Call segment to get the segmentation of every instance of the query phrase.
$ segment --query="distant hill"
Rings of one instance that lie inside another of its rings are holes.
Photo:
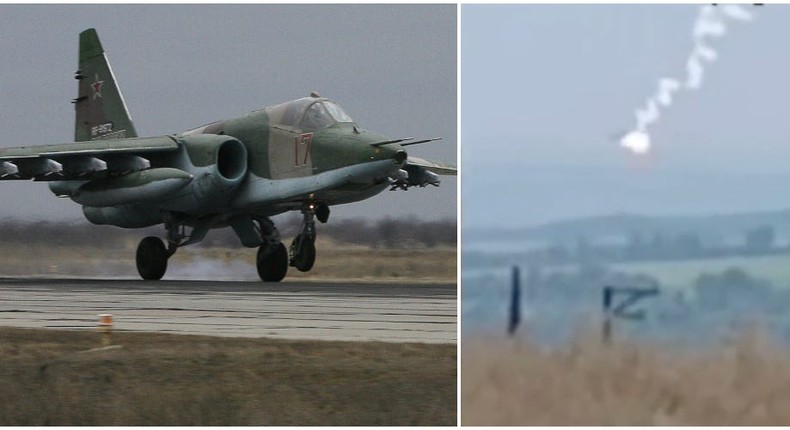
[[[674,235],[692,232],[703,238],[714,238],[742,236],[748,231],[760,226],[773,226],[777,238],[790,239],[790,209],[785,210],[721,215],[689,216],[650,216],[634,214],[618,214],[572,219],[554,222],[532,227],[514,229],[496,228],[472,228],[463,230],[464,242],[489,241],[534,241],[554,243],[565,243],[574,242],[581,236],[591,240],[603,238],[624,237],[636,233],[648,235],[658,233],[666,235]]]

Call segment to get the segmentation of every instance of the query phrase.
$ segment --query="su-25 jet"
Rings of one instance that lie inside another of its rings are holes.
[[[438,174],[456,175],[456,167],[409,156],[403,147],[435,140],[391,139],[360,128],[339,105],[317,94],[258,110],[237,118],[216,122],[175,135],[139,138],[94,28],[80,33],[78,81],[78,97],[73,100],[76,109],[75,142],[40,146],[0,149],[0,178],[48,181],[52,192],[82,205],[84,215],[90,222],[135,229],[164,223],[166,244],[158,237],[145,237],[136,250],[136,266],[142,279],[160,280],[166,272],[168,259],[178,248],[201,241],[209,229],[230,226],[245,247],[258,248],[256,264],[260,278],[267,282],[280,282],[290,266],[304,272],[312,269],[315,259],[316,220],[327,223],[331,206],[364,200],[383,191],[440,184]],[[304,220],[301,229],[287,250],[270,216],[293,210],[301,211]]]

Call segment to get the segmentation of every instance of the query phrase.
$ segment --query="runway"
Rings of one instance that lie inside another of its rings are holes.
[[[454,343],[457,339],[457,285],[431,285],[279,283],[206,281],[170,281],[146,282],[138,280],[58,279],[0,278],[0,326],[40,328],[87,329],[96,327],[99,313],[113,314],[114,330],[145,331],[237,337],[265,337],[295,339],[440,343]]]

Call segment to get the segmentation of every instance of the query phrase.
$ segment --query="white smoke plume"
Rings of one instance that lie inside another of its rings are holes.
[[[701,6],[692,31],[693,47],[686,63],[686,75],[684,84],[673,78],[663,78],[659,80],[656,93],[646,100],[644,107],[635,110],[636,124],[634,129],[622,137],[620,145],[634,152],[640,154],[648,152],[651,146],[648,128],[660,119],[662,108],[669,108],[673,102],[673,94],[682,90],[696,90],[700,88],[703,82],[706,63],[711,63],[717,59],[718,53],[707,44],[709,40],[722,37],[727,34],[728,21],[740,21],[745,22],[753,20],[753,13],[747,9],[738,5],[729,4],[719,6],[705,5]]]

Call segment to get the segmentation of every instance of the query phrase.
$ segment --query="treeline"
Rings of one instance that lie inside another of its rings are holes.
[[[399,219],[387,218],[371,221],[359,218],[335,221],[331,220],[326,224],[316,223],[317,234],[321,237],[327,237],[338,243],[370,246],[382,248],[396,248],[454,246],[457,242],[456,220],[424,221],[413,218]],[[201,246],[227,247],[236,247],[241,245],[231,228],[211,230]],[[285,244],[289,245],[291,240],[299,231],[301,227],[301,216],[292,216],[275,222]]]
[[[723,237],[741,236],[746,232],[762,226],[768,226],[776,232],[777,237],[790,237],[790,210],[697,216],[648,216],[632,214],[620,214],[575,218],[547,223],[542,225],[519,228],[506,228],[493,225],[484,228],[480,227],[465,228],[464,234],[465,240],[474,241],[565,243],[571,243],[579,237],[586,237],[592,240],[599,238],[626,238],[635,232],[649,237],[656,233],[670,237],[692,232],[704,242],[709,243]]]
[[[772,305],[786,307],[790,301],[790,294],[784,285],[775,285],[767,280],[755,277],[739,267],[730,267],[718,272],[702,272],[688,285],[692,294],[683,294],[680,289],[674,293],[675,298],[682,298],[686,301],[693,301],[703,306],[721,308],[732,306],[755,309]],[[662,287],[659,280],[649,275],[637,273],[627,273],[598,265],[582,265],[570,270],[544,270],[536,266],[528,267],[522,280],[528,288],[528,295],[534,298],[545,296],[558,296],[565,300],[575,299],[590,300],[598,298],[602,287],[606,285],[636,287]]]
[[[703,241],[698,233],[692,232],[673,234],[658,233],[648,234],[633,232],[623,241],[593,241],[583,237],[578,237],[575,242],[566,244],[560,243],[551,244],[520,252],[516,261],[528,261],[532,264],[545,265],[588,264],[602,264],[645,261],[671,261],[739,256],[756,256],[777,254],[790,252],[790,246],[777,243],[775,231],[772,226],[759,226],[744,232],[740,240],[729,242],[722,240],[712,243]],[[486,256],[484,251],[468,255],[478,264],[485,264],[487,260],[495,261],[498,257],[494,254]]]
[[[456,220],[424,221],[413,218],[401,219],[387,218],[373,221],[357,218],[323,224],[317,223],[318,235],[340,243],[387,248],[397,248],[455,246],[457,242]],[[46,244],[54,246],[78,245],[100,247],[120,247],[137,242],[145,236],[164,236],[164,230],[162,226],[131,230],[108,226],[94,225],[84,222],[73,223],[44,221],[2,220],[0,224],[0,244]],[[238,248],[242,245],[231,228],[224,228],[210,231],[202,242],[196,246]],[[293,216],[276,222],[284,243],[288,246],[292,237],[298,233],[301,225],[301,217]]]
[[[780,240],[777,236],[775,228],[769,225],[760,225],[743,231],[739,236],[719,237],[704,239],[700,233],[690,231],[686,232],[672,233],[634,231],[625,237],[588,239],[584,236],[578,236],[575,241],[539,245],[522,251],[511,251],[499,250],[493,246],[489,249],[477,249],[464,252],[464,266],[468,268],[518,264],[525,261],[537,266],[575,265],[597,265],[649,261],[677,261],[693,259],[710,259],[727,257],[760,256],[790,253],[790,246],[786,239]]]

